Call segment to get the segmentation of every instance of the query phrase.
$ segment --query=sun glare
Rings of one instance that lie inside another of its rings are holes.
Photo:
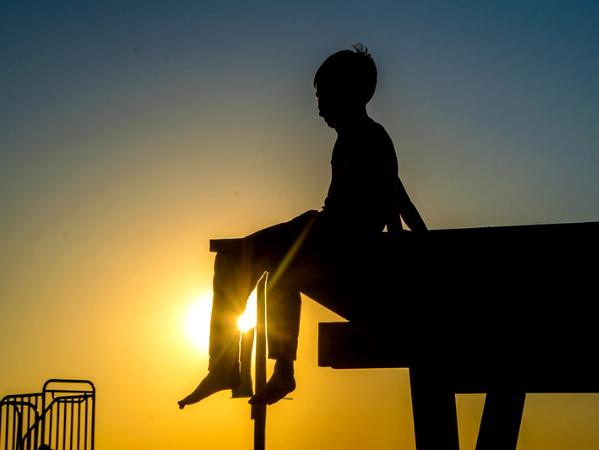
[[[186,332],[189,339],[193,345],[203,351],[207,351],[208,347],[210,324],[210,318],[212,302],[212,297],[211,293],[206,293],[195,300],[190,306],[187,312],[186,319]]]
[[[207,351],[208,347],[210,330],[210,321],[212,302],[212,293],[208,292],[198,297],[189,307],[186,316],[186,321],[185,326],[187,337],[193,345],[203,351]],[[237,324],[240,330],[244,332],[256,326],[256,289],[249,296],[245,312],[239,317]]]
[[[257,310],[256,311],[257,298],[256,296],[257,294],[255,289],[250,295],[247,302],[245,311],[239,318],[237,323],[240,330],[244,332],[256,326]]]

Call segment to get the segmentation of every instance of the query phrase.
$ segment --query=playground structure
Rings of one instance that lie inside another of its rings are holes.
[[[595,357],[597,342],[596,331],[598,323],[591,300],[597,271],[593,262],[599,251],[599,222],[550,225],[534,225],[427,231],[423,233],[381,233],[379,245],[383,250],[380,260],[370,262],[384,268],[383,275],[388,282],[372,295],[385,296],[387,310],[375,323],[369,317],[362,322],[322,323],[319,328],[319,366],[341,369],[364,368],[409,368],[417,450],[459,450],[455,393],[487,393],[476,448],[480,450],[516,450],[526,393],[599,393],[599,362]],[[265,274],[258,286],[258,313],[256,367],[256,389],[266,381],[265,305],[268,288]],[[255,450],[265,450],[266,406],[252,407]],[[243,239],[211,240],[211,251],[242,252],[247,244]],[[250,374],[252,334],[242,336],[242,373]]]
[[[0,402],[0,450],[94,450],[95,428],[95,406],[96,392],[93,384],[90,380],[52,379],[45,382],[41,392],[33,393],[7,395]]]

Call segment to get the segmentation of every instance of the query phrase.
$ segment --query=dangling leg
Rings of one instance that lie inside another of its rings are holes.
[[[295,389],[296,385],[294,375],[294,369],[293,365],[296,358],[301,306],[301,298],[298,289],[284,287],[280,281],[274,286],[267,286],[267,321],[269,358],[276,360],[273,374],[261,391],[256,393],[250,400],[249,404],[272,404],[280,400]]]
[[[249,255],[220,254],[216,256],[213,286],[213,301],[211,318],[209,356],[209,372],[193,392],[178,402],[180,410],[187,405],[195,403],[217,392],[237,387],[240,383],[239,364],[239,352],[240,332],[237,325],[237,319],[243,313],[249,294],[264,271]]]
[[[263,390],[250,399],[250,404],[272,404],[283,398],[296,388],[293,364],[296,359],[301,309],[301,301],[300,290],[327,307],[342,315],[346,315],[348,305],[341,301],[339,296],[335,295],[336,290],[329,282],[333,280],[330,261],[324,259],[321,253],[309,249],[299,254],[285,269],[278,277],[273,276],[274,284],[269,281],[267,295],[267,321],[269,358],[276,360],[273,374]]]
[[[214,297],[211,322],[209,374],[191,394],[179,402],[180,409],[188,404],[197,402],[216,392],[233,387],[239,383],[239,347],[240,333],[237,326],[237,319],[244,309],[249,294],[265,270],[271,270],[276,267],[286,267],[293,261],[295,256],[317,215],[317,211],[309,211],[288,222],[272,226],[247,236],[249,247],[257,249],[259,255],[245,254],[240,257],[236,255],[217,254],[214,281]],[[275,367],[275,377],[269,387],[270,394],[264,400],[270,402],[276,401],[295,388],[295,381],[293,377],[293,362],[295,355],[299,325],[300,292],[296,290],[291,294],[289,318],[286,310],[280,314],[284,317],[281,321],[276,313],[272,323],[280,322],[289,333],[291,344],[286,346]],[[280,295],[277,288],[267,296],[277,300],[281,294],[286,300],[290,291],[283,289]],[[287,269],[273,271],[275,279]],[[287,319],[292,324],[287,328]],[[280,283],[273,283],[274,287]]]

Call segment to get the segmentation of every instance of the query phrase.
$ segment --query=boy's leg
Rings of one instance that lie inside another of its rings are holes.
[[[272,404],[278,401],[294,390],[296,386],[293,365],[296,358],[301,304],[300,292],[296,289],[283,287],[279,282],[272,288],[267,285],[266,303],[268,351],[270,359],[276,359],[274,372],[262,390],[256,393],[250,400],[250,404]]]
[[[317,211],[309,211],[290,221],[261,230],[246,237],[248,251],[241,254],[217,253],[215,266],[209,352],[209,374],[191,394],[179,402],[180,409],[188,404],[196,402],[220,390],[226,389],[239,382],[239,344],[240,332],[237,326],[237,319],[244,311],[248,296],[258,280],[266,270],[273,273],[275,280],[284,271],[276,270],[292,261],[302,243],[317,215]],[[275,369],[276,374],[290,373],[293,387],[288,383],[285,387],[289,393],[296,386],[293,377],[293,362],[297,345],[297,331],[299,327],[299,291],[296,290],[290,301],[282,301],[285,306],[281,319],[281,327],[289,331],[280,335],[286,342],[278,346],[283,349]],[[278,295],[276,290],[269,295],[275,300]],[[279,317],[275,314],[276,318],[272,320],[276,327]],[[288,290],[283,289],[283,297],[287,298]],[[280,264],[284,260],[286,264]]]
[[[269,358],[278,360],[281,359],[292,361],[296,360],[301,308],[301,300],[300,293],[297,289],[289,288],[279,285],[271,289],[267,284],[267,293],[266,297],[267,305],[266,311],[267,319],[267,333]]]
[[[210,332],[209,355],[209,373],[200,383],[193,392],[178,402],[181,409],[190,404],[196,403],[217,392],[238,386],[240,382],[239,363],[239,354],[240,332],[237,325],[238,317],[243,313],[249,294],[264,271],[264,267],[252,259],[251,254],[234,254],[218,253],[216,257],[213,284],[213,300]]]
[[[218,253],[216,256],[213,283],[213,299],[210,329],[209,358],[209,371],[238,371],[239,365],[239,353],[240,331],[237,325],[237,320],[245,309],[249,295],[264,272],[264,267],[254,261],[251,254],[234,254]]]
[[[301,301],[300,290],[315,300],[339,314],[347,316],[349,296],[338,295],[338,284],[332,274],[331,265],[323,255],[317,252],[306,251],[302,253],[279,274],[275,283],[270,283],[270,275],[266,294],[267,331],[269,358],[276,360],[273,374],[262,391],[257,393],[249,402],[253,404],[272,404],[283,398],[295,389],[293,363],[296,358],[301,308]]]
[[[296,358],[301,310],[300,286],[321,275],[315,262],[321,257],[314,258],[310,252],[302,249],[302,241],[298,245],[292,245],[288,247],[286,252],[267,265],[269,272],[266,296],[267,334],[269,358],[276,360],[273,374],[263,389],[250,399],[250,404],[272,404],[283,398],[296,388],[293,364]],[[290,233],[295,242],[303,237]]]

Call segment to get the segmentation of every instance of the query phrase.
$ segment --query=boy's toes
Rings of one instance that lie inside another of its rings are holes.
[[[266,404],[271,405],[284,398],[284,397],[295,389],[295,381],[293,377],[287,378],[275,376],[269,380],[262,390],[252,397],[250,398],[249,403],[253,405]]]

